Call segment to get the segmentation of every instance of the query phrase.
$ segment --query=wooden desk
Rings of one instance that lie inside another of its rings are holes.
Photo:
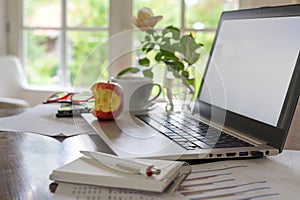
[[[97,135],[83,135],[66,138],[53,138],[45,136],[29,133],[0,132],[0,199],[7,200],[11,199],[16,200],[20,199],[27,200],[31,199],[42,200],[52,199],[53,194],[49,190],[49,185],[51,182],[48,178],[53,169],[55,169],[81,156],[78,150],[95,150],[110,153],[112,153],[106,145],[100,139]]]
[[[61,137],[56,138],[30,133],[0,132],[0,200],[50,200],[53,196],[49,189],[50,179],[49,181],[49,176],[53,169],[55,169],[81,156],[79,152],[81,150],[91,150],[100,151],[108,153],[112,153],[105,143],[96,135],[79,135],[72,137],[65,138]],[[23,111],[10,109],[2,110],[0,108],[0,117],[12,115]]]
[[[108,153],[112,153],[104,142],[96,135],[80,135],[67,138],[56,138],[29,133],[0,132],[0,200],[45,200],[52,199],[53,195],[49,189],[49,185],[51,182],[48,177],[52,170],[81,156],[78,150],[94,150]],[[286,147],[288,149],[300,149],[300,136],[299,132],[300,124],[300,112],[298,112],[293,122],[293,126],[291,130],[291,134],[288,139]],[[20,111],[6,111],[7,114],[15,113]],[[0,109],[0,113],[4,111]]]

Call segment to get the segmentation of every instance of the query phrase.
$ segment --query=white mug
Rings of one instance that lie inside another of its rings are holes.
[[[160,85],[153,82],[151,78],[137,77],[121,77],[119,78],[113,77],[112,76],[111,81],[119,84],[122,88],[124,92],[124,110],[129,111],[140,111],[147,110],[153,103],[152,101],[156,99],[161,93],[162,89]],[[159,89],[157,94],[153,97],[151,96],[154,86],[158,87]]]

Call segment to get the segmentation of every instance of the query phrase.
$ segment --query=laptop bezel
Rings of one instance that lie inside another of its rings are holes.
[[[202,101],[199,98],[201,94],[202,87],[205,83],[205,79],[208,67],[205,70],[202,84],[198,93],[198,97],[193,112],[195,114],[201,114],[199,116],[208,120],[212,120],[212,109],[214,114],[218,113],[222,114],[226,113],[225,121],[223,122],[214,121],[214,123],[224,123],[224,127],[241,132],[243,132],[258,139],[266,141],[269,145],[282,151],[286,140],[291,122],[297,105],[299,94],[299,88],[296,86],[300,85],[300,57],[298,53],[298,58],[293,73],[292,77],[279,119],[279,121],[276,127],[246,117],[217,107]],[[219,23],[210,53],[210,58],[213,53],[216,41],[224,20],[243,19],[268,18],[273,17],[285,17],[300,16],[300,4],[297,5],[293,5],[272,7],[232,11],[223,12],[220,18]],[[206,66],[209,66],[211,60],[209,59]]]

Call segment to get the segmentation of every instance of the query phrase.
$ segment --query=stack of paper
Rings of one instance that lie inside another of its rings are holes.
[[[179,191],[189,199],[270,199],[279,199],[299,199],[300,191],[299,192],[300,178],[300,151],[285,151],[281,154],[273,157],[259,159],[224,161],[191,166],[193,171],[182,185]]]
[[[87,133],[95,133],[91,127],[81,118],[56,118],[55,114],[57,113],[57,109],[59,108],[60,104],[44,104],[31,108],[30,108],[24,112],[18,115],[2,118],[0,118],[0,131],[16,131],[29,132],[41,134],[51,136],[70,136],[78,134]]]
[[[152,163],[148,166],[152,165],[161,170],[159,174],[150,176],[146,176],[138,173],[133,173],[115,168],[108,164],[92,158],[85,157],[81,157],[53,171],[49,178],[52,180],[58,182],[63,182],[83,184],[116,188],[139,190],[155,192],[168,192],[172,193],[174,187],[177,188],[190,172],[190,166],[183,162],[175,161],[155,160],[141,159],[129,160],[129,162]]]

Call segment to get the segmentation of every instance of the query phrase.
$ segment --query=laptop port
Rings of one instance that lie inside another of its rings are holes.
[[[222,154],[217,154],[217,157],[222,157]]]
[[[263,152],[257,151],[251,151],[251,155],[255,158],[259,158],[263,157]]]
[[[249,153],[247,152],[239,152],[239,156],[248,156]]]
[[[230,153],[226,153],[226,156],[231,157],[233,157],[237,154],[234,152]]]

